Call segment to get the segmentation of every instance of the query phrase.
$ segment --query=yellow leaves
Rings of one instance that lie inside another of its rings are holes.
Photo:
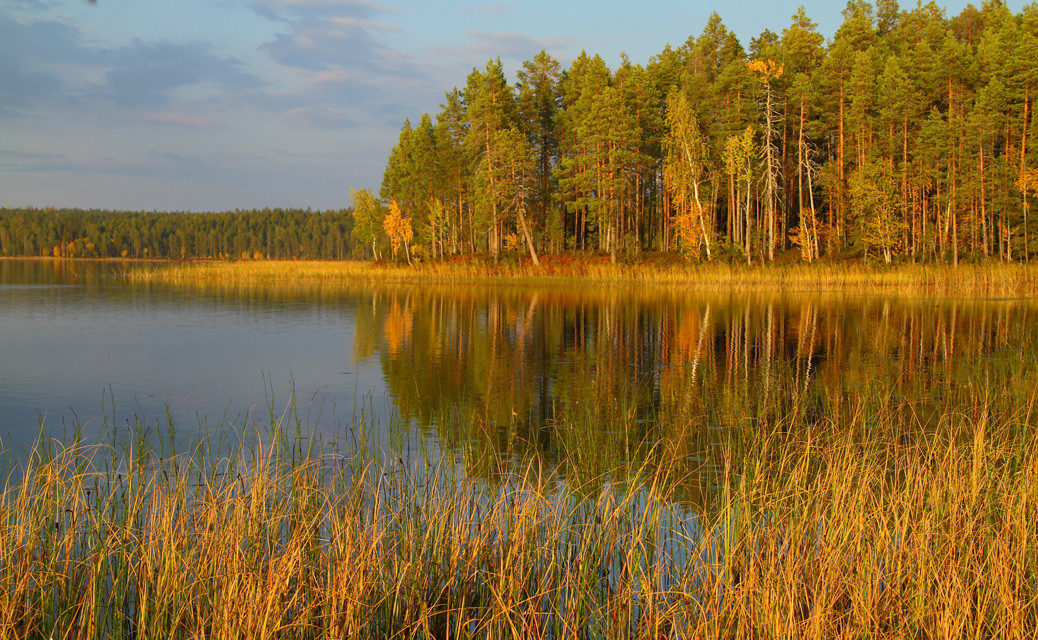
[[[1038,195],[1038,169],[1023,169],[1016,184],[1025,196],[1030,192]],[[1029,204],[1025,200],[1024,208],[1029,208]]]
[[[405,245],[409,244],[413,237],[413,230],[411,224],[410,218],[404,216],[396,200],[390,202],[389,211],[383,220],[383,228],[391,240],[393,256],[395,256],[402,241]]]
[[[756,156],[757,151],[754,142],[754,131],[752,126],[748,126],[741,135],[732,135],[726,138],[722,153],[722,157],[727,174],[734,176],[748,174],[749,161]]]
[[[518,234],[511,232],[504,235],[504,243],[506,250],[511,251],[515,251],[520,247],[521,243],[521,239]]]
[[[766,83],[773,79],[780,77],[783,73],[784,69],[784,65],[775,63],[777,62],[769,59],[767,60],[753,60],[746,63],[747,69],[762,81]]]
[[[700,241],[704,234],[704,230],[699,217],[688,211],[673,216],[672,220],[679,238],[682,250],[686,258],[698,260],[700,257]]]
[[[806,262],[810,262],[813,254],[813,239],[810,229],[822,226],[814,217],[810,209],[800,209],[800,219],[803,223],[798,226],[791,226],[788,233],[788,238],[791,245],[798,248],[802,260]]]
[[[664,142],[666,153],[664,165],[664,184],[672,199],[673,205],[678,211],[674,219],[685,256],[699,258],[699,242],[705,246],[707,259],[710,259],[710,228],[704,217],[704,208],[700,195],[700,184],[707,179],[709,158],[707,140],[701,129],[695,110],[685,94],[674,89],[669,96],[666,120],[669,131]]]
[[[95,244],[87,237],[79,237],[64,245],[55,245],[52,250],[53,257],[81,258],[88,257],[101,257]]]

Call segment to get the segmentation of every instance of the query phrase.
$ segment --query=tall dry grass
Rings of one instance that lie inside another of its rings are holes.
[[[989,264],[952,266],[939,264],[867,265],[845,263],[783,264],[750,267],[742,264],[665,262],[611,263],[606,259],[546,259],[540,268],[523,261],[501,261],[467,260],[418,263],[413,266],[356,262],[257,261],[251,262],[182,262],[131,267],[126,274],[132,282],[200,286],[235,285],[329,285],[336,286],[429,283],[456,284],[479,284],[483,283],[526,284],[576,283],[599,285],[655,285],[702,291],[774,289],[793,290],[845,289],[869,291],[923,291],[949,294],[1024,295],[1038,294],[1038,269],[1029,264]]]
[[[216,638],[1025,638],[1038,626],[1038,440],[1030,408],[1003,407],[980,395],[975,407],[947,416],[937,428],[918,430],[902,416],[855,411],[842,423],[791,418],[764,425],[743,444],[718,447],[718,471],[701,478],[712,498],[708,507],[681,502],[684,461],[661,450],[641,468],[578,486],[532,462],[492,485],[465,477],[451,454],[432,460],[373,454],[362,447],[316,446],[314,438],[290,436],[280,422],[214,448],[209,440],[181,452],[137,425],[98,445],[42,441],[29,457],[9,468],[0,501],[0,638]]]

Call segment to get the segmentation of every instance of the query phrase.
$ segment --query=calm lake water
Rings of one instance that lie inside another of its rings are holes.
[[[521,461],[534,454],[550,460],[578,458],[592,472],[603,471],[661,443],[682,443],[694,457],[764,420],[793,414],[823,418],[880,404],[911,414],[920,425],[935,424],[960,397],[975,399],[978,391],[1029,400],[1038,380],[1038,304],[1030,299],[992,300],[890,297],[824,292],[780,292],[721,295],[672,290],[413,287],[338,289],[274,288],[181,289],[131,285],[120,278],[121,264],[0,260],[0,437],[8,450],[30,446],[40,431],[55,435],[77,423],[87,436],[127,422],[165,423],[167,410],[180,431],[230,428],[283,416],[293,396],[300,421],[310,429],[331,432],[373,415],[373,436],[380,445],[391,445],[390,422],[419,447],[459,447],[496,460]]]

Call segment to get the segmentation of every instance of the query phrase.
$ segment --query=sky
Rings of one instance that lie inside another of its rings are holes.
[[[68,207],[160,211],[219,211],[268,207],[336,209],[350,205],[350,188],[378,190],[385,162],[405,119],[437,113],[446,91],[463,86],[470,71],[499,56],[512,83],[521,64],[543,49],[567,67],[582,51],[601,55],[614,70],[625,52],[635,64],[646,64],[668,44],[676,47],[700,33],[714,10],[745,46],[766,28],[780,34],[801,3],[828,40],[839,26],[844,3],[815,0],[641,0],[524,0],[483,2],[474,0],[99,0],[1,0],[0,5],[0,206]],[[959,14],[966,2],[944,2],[948,16]],[[1016,13],[1024,1],[1006,3]]]

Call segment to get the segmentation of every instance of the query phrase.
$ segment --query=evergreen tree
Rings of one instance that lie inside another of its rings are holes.
[[[553,172],[558,163],[559,151],[558,122],[561,105],[560,87],[561,67],[546,51],[541,51],[532,60],[524,62],[518,73],[518,91],[517,102],[522,130],[525,134],[536,160],[532,167],[532,178],[535,185],[530,200],[530,224],[537,228],[543,229],[552,246],[559,247],[562,239],[561,218],[557,216],[552,204],[555,187]]]
[[[819,98],[816,86],[816,76],[824,58],[824,38],[816,31],[816,24],[807,17],[804,7],[800,7],[792,17],[791,25],[783,31],[781,43],[781,59],[788,79],[785,101],[795,128],[796,165],[795,169],[797,229],[795,233],[795,243],[800,249],[801,257],[809,263],[819,257],[819,238],[818,215],[814,205],[813,177],[817,169],[817,148],[814,140],[820,133],[815,123]],[[793,179],[786,184],[794,184]]]
[[[574,248],[587,249],[589,225],[596,223],[598,214],[596,200],[598,193],[595,146],[587,135],[595,129],[591,124],[596,101],[609,85],[611,78],[610,71],[600,56],[592,57],[583,52],[573,63],[561,82],[563,109],[561,120],[563,134],[560,138],[560,161],[558,169],[559,191],[564,204],[564,212],[573,216],[564,222],[568,227],[569,242]]]
[[[475,240],[471,217],[467,225],[468,233],[466,233],[466,208],[471,216],[472,206],[465,207],[469,199],[470,161],[465,143],[468,131],[468,124],[461,92],[456,88],[446,94],[446,103],[441,105],[441,110],[437,117],[436,126],[436,138],[438,145],[437,157],[441,164],[441,173],[444,182],[441,186],[444,205],[444,216],[448,221],[450,252],[459,253],[466,244],[472,252],[476,251]]]
[[[516,123],[514,96],[505,79],[499,58],[488,62],[483,72],[474,69],[469,76],[464,95],[468,125],[466,146],[475,161],[474,200],[476,211],[482,214],[476,216],[476,225],[486,228],[489,250],[495,261],[499,258],[502,249],[503,229],[502,211],[506,198],[504,188],[497,179],[507,158],[496,144],[499,139],[497,133],[508,129]]]

